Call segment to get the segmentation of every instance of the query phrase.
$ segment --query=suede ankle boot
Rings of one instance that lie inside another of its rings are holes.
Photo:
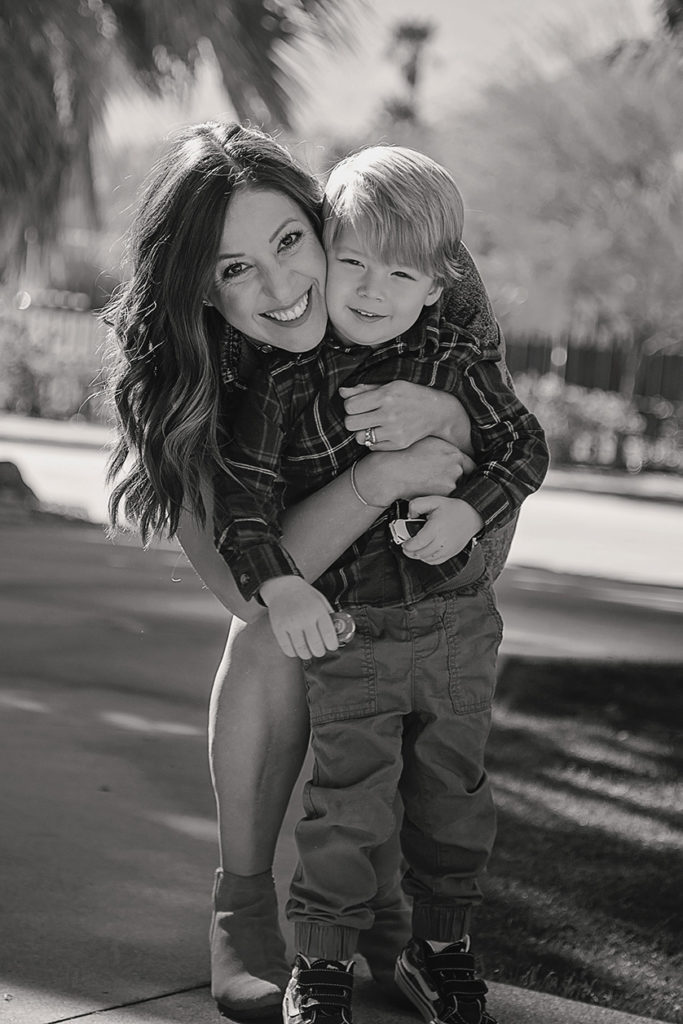
[[[220,1011],[227,1016],[234,1014],[246,1019],[268,1016],[278,1012],[290,974],[285,952],[285,943],[279,926],[277,901],[272,873],[268,871],[254,876],[241,876],[217,869],[214,890],[214,907],[210,930],[212,995]]]
[[[402,1001],[402,995],[395,984],[394,978],[395,962],[403,947],[402,943],[407,942],[411,934],[411,909],[397,876],[391,884],[379,892],[371,904],[375,916],[372,928],[359,934],[358,951],[365,957],[373,980],[386,994]]]

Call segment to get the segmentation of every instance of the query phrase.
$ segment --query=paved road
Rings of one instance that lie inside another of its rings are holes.
[[[132,541],[108,542],[99,526],[56,522],[44,527],[3,523],[3,556],[0,562],[0,620],[1,626],[0,737],[5,785],[0,786],[0,904],[3,910],[0,1024],[46,1024],[145,999],[142,1005],[107,1012],[109,1024],[152,1024],[216,1020],[207,990],[206,929],[215,851],[215,827],[205,750],[206,703],[226,628],[226,613],[201,585],[180,552],[166,545],[144,552]],[[597,494],[581,495],[548,489],[526,503],[511,562],[498,587],[506,625],[505,652],[681,661],[682,567],[672,556],[680,537],[680,506]],[[1,442],[0,458],[15,461],[43,501],[84,508],[95,521],[104,517],[103,456],[91,447]],[[625,1024],[636,1019],[496,986],[491,1005],[507,1024]],[[282,893],[295,857],[289,827],[278,854],[277,879]],[[389,1020],[367,986],[361,994],[366,1023]],[[299,814],[300,797],[295,792],[289,814],[291,824]],[[394,1022],[415,1019],[395,1013]]]
[[[625,495],[576,490],[566,484],[572,474],[559,472],[549,477],[547,484],[524,504],[509,564],[583,575],[683,587],[683,559],[671,557],[680,547],[683,487],[671,488],[671,495],[678,495],[679,503],[649,501],[646,479]],[[109,435],[102,427],[79,428],[84,440],[79,445],[69,425],[31,421],[31,444],[19,437],[14,441],[10,427],[18,432],[17,418],[0,417],[0,459],[14,461],[38,496],[47,503],[78,510],[97,523],[106,521],[106,504],[104,480],[106,458],[102,450],[93,446],[93,441],[103,443]],[[596,482],[584,473],[587,488]],[[666,483],[658,486],[667,495]],[[634,493],[642,493],[643,498],[634,498]]]
[[[683,613],[683,559],[674,555],[680,548],[682,513],[680,504],[546,487],[528,500],[522,510],[507,569],[497,589],[506,625],[504,653],[637,660],[676,661],[682,659],[681,620]],[[103,451],[87,446],[0,441],[0,458],[16,462],[26,481],[45,503],[83,512],[92,521],[103,522],[106,516]],[[191,572],[179,555],[178,565],[186,574]],[[222,615],[217,605],[205,613]]]
[[[0,734],[4,784],[0,786],[0,905],[3,911],[0,1016],[1,1024],[51,1024],[113,1007],[103,1019],[111,1024],[203,1024],[217,1020],[207,989],[207,921],[216,850],[214,813],[205,754],[206,707],[211,677],[220,655],[226,615],[174,552],[164,547],[142,552],[133,543],[110,544],[97,526],[54,523],[4,525],[5,550],[0,566],[0,642],[3,654],[0,690]],[[495,985],[491,1003],[505,1024],[633,1024],[637,1019]],[[299,791],[294,794],[275,869],[282,896],[294,862],[292,827],[301,807]],[[416,1021],[414,1015],[387,1012],[369,985],[360,986],[360,1004],[366,1024]]]

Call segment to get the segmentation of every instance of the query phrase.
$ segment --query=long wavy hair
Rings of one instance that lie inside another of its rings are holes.
[[[109,503],[111,529],[116,530],[121,513],[137,527],[145,544],[152,534],[175,535],[183,510],[203,524],[207,518],[200,488],[201,479],[224,467],[219,452],[225,429],[221,359],[231,330],[216,309],[204,303],[215,275],[215,264],[229,201],[238,189],[274,190],[296,202],[320,235],[321,186],[315,178],[296,164],[289,152],[264,132],[236,124],[207,122],[182,129],[150,173],[128,235],[127,252],[133,275],[112,301],[104,316],[111,328],[108,382],[119,434],[108,464],[107,480],[112,487]]]

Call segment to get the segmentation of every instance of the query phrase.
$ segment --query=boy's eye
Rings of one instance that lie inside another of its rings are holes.
[[[279,248],[287,250],[293,248],[303,236],[303,231],[299,230],[288,231],[280,240]]]
[[[353,266],[358,266],[359,268],[362,264],[357,260],[350,258],[343,258],[339,257],[339,262]]]
[[[395,271],[393,276],[406,279],[415,281],[413,280],[417,279],[411,274],[405,271]]]

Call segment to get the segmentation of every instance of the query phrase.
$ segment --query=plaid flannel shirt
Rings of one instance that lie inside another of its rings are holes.
[[[437,388],[457,396],[470,416],[476,471],[460,481],[453,495],[470,503],[481,515],[485,531],[507,524],[525,498],[540,486],[549,463],[543,430],[503,379],[499,369],[500,351],[449,320],[439,304],[427,308],[411,331],[378,347],[345,345],[328,336],[314,350],[294,356],[281,350],[259,351],[258,364],[237,414],[232,437],[223,450],[227,472],[215,476],[214,538],[218,552],[225,558],[245,599],[252,598],[268,578],[300,573],[281,541],[280,519],[282,511],[324,486],[365,453],[344,426],[344,407],[338,388],[358,384],[381,384],[397,379]],[[433,566],[400,556],[389,537],[386,511],[315,583],[337,608],[350,590],[362,592],[362,555],[378,530],[383,531],[388,559],[401,558],[403,578],[409,580],[410,601],[442,588],[461,573],[470,556],[472,545],[441,565]]]

